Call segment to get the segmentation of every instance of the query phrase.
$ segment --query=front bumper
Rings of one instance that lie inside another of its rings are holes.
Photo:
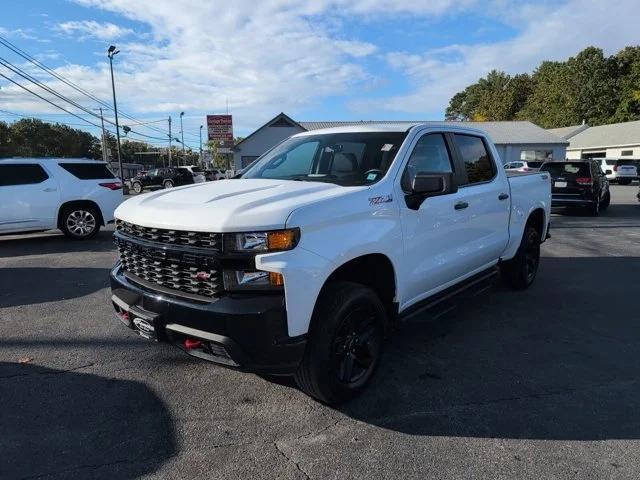
[[[191,355],[241,370],[267,374],[291,374],[295,372],[302,358],[306,344],[306,336],[289,337],[287,333],[287,318],[283,294],[228,294],[211,303],[194,302],[167,295],[144,288],[125,277],[118,263],[112,270],[110,276],[113,305],[121,321],[143,334],[139,325],[134,325],[134,319],[141,319],[152,327],[152,334],[146,336],[174,344]],[[202,348],[187,348],[187,340],[200,342]]]

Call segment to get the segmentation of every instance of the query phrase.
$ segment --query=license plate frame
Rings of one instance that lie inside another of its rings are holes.
[[[557,188],[566,188],[567,186],[567,182],[565,181],[555,181],[554,183],[554,187]]]

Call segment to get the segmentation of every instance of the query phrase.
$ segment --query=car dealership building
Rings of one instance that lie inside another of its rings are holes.
[[[501,157],[503,163],[519,160],[542,160],[553,159],[560,160],[565,159],[568,141],[528,121],[505,121],[503,122],[464,122],[464,125],[478,128],[487,132],[493,140]],[[402,121],[296,121],[281,112],[234,146],[234,170],[240,170],[248,165],[273,146],[292,135],[307,131],[351,125],[406,124],[408,128],[417,123],[443,123],[441,122]]]

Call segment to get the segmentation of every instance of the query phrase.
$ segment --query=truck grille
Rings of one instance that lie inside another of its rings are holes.
[[[217,233],[200,232],[152,228],[137,225],[117,219],[115,220],[116,230],[128,236],[154,242],[170,245],[181,245],[193,247],[210,249],[220,251],[221,247],[221,234]]]
[[[203,301],[210,301],[218,297],[222,290],[221,280],[215,259],[210,256],[188,252],[184,252],[136,243],[116,234],[116,243],[124,272],[132,280],[167,293]]]

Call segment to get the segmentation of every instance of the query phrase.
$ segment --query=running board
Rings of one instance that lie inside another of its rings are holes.
[[[472,298],[486,291],[491,288],[491,283],[498,274],[498,270],[495,266],[471,277],[460,283],[446,289],[410,307],[405,311],[400,314],[399,319],[404,322],[408,321],[420,313],[429,313],[432,318],[437,318],[454,309],[460,302],[460,298]]]

